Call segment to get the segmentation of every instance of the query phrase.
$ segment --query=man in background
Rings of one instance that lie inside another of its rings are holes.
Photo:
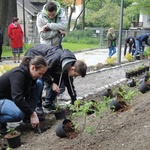
[[[65,15],[65,10],[62,8],[61,7],[59,3],[55,1],[51,1],[44,5],[42,11],[38,14],[36,23],[38,30],[38,31],[40,35],[40,43],[43,44],[47,44],[51,46],[58,46],[61,48],[62,48],[61,41],[62,41],[62,37],[65,35],[68,21],[67,20],[66,13]],[[45,87],[46,95],[47,98],[47,93],[49,93],[50,85],[47,83],[45,83]],[[60,95],[64,96],[63,95],[64,90],[65,92],[65,87],[63,83],[62,82]]]
[[[126,51],[129,45],[129,51],[127,52],[132,53],[132,56],[134,54],[135,50],[135,40],[133,36],[128,36],[125,40],[125,46],[124,53],[124,57],[126,55]]]

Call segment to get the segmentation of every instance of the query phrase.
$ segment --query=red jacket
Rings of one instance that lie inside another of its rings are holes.
[[[11,41],[11,47],[14,48],[18,48],[23,47],[23,32],[20,25],[18,24],[16,28],[13,24],[12,22],[8,27],[8,35]]]

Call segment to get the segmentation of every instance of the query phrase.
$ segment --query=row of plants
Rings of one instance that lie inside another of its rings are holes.
[[[69,119],[66,119],[56,126],[56,135],[62,138],[62,137],[66,137],[70,139],[80,135],[81,141],[83,132],[86,132],[91,134],[96,131],[96,130],[100,123],[101,119],[102,116],[103,118],[103,113],[107,112],[108,110],[117,111],[123,111],[129,109],[131,104],[132,99],[138,92],[135,90],[131,90],[129,86],[125,85],[120,86],[122,87],[116,87],[112,90],[113,89],[108,89],[102,93],[100,98],[98,101],[92,100],[86,101],[80,100],[76,100],[74,105],[71,105],[71,103],[68,107],[70,111],[71,109],[71,116],[68,116]],[[87,117],[92,114],[97,118],[97,124],[98,125],[94,126],[87,124]],[[81,126],[78,122],[79,117],[82,121],[81,120],[82,124]]]
[[[125,73],[125,77],[128,78],[134,77],[142,74],[148,71],[149,71],[149,65],[141,65],[133,69],[128,69]]]
[[[80,135],[80,141],[82,141],[82,136],[83,132],[86,132],[91,134],[95,132],[99,125],[100,125],[101,119],[103,117],[103,113],[108,111],[111,110],[114,112],[118,111],[121,112],[126,111],[131,108],[133,98],[137,96],[141,93],[144,93],[150,90],[150,72],[148,71],[139,79],[134,79],[128,80],[124,83],[127,83],[116,87],[113,87],[113,89],[109,88],[103,91],[99,100],[98,101],[92,100],[87,101],[77,100],[74,105],[69,105],[69,110],[71,110],[72,111],[71,116],[68,116],[69,119],[66,119],[58,125],[56,127],[56,135],[60,137],[74,138],[79,135]],[[96,120],[97,124],[96,126],[89,125],[87,119],[88,121],[87,117],[92,114],[93,114],[97,121]],[[145,83],[144,91],[141,87],[141,83],[142,84]],[[82,125],[78,123],[78,122],[79,117],[82,121]],[[60,134],[60,127],[62,132]],[[131,87],[135,87],[136,88],[131,88]]]

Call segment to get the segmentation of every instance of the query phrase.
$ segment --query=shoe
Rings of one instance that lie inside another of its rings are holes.
[[[43,122],[45,119],[45,114],[42,107],[36,107],[35,111],[37,114],[40,122]]]
[[[1,60],[0,60],[1,63],[3,61]]]
[[[55,105],[52,103],[46,104],[48,103],[43,102],[43,107],[45,108],[49,108],[55,110]]]
[[[20,63],[20,61],[17,62]]]
[[[36,107],[35,112],[39,115],[44,115],[44,112],[42,107]]]
[[[55,105],[53,104],[48,104],[46,105],[45,103],[43,104],[44,112],[47,114],[54,112],[56,109]]]
[[[0,134],[3,135],[7,134],[7,124],[5,123],[0,123]]]
[[[13,62],[16,63],[16,61]]]

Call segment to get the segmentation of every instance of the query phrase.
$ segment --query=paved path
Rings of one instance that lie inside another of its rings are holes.
[[[108,55],[108,49],[97,49],[93,50],[90,50],[82,52],[76,53],[75,54],[76,58],[80,60],[84,60],[87,65],[87,66],[91,66],[95,65],[99,63],[106,64],[105,60],[107,59]],[[15,64],[13,61],[14,60],[6,59],[8,60],[3,60],[2,64],[0,61],[0,65],[9,64]],[[121,51],[122,55],[121,60],[124,61],[125,59],[123,56],[123,47],[122,49],[122,53]],[[116,54],[113,56],[117,56],[117,52]],[[15,63],[17,64],[19,63]]]
[[[80,52],[75,54],[77,59],[84,60],[88,67],[89,66],[95,65],[99,63],[106,64],[106,62],[105,62],[108,56],[108,49],[96,49],[94,50],[87,51],[83,52]],[[123,47],[121,53],[122,53],[121,57],[121,61],[124,61],[125,59],[123,55]],[[117,53],[113,56],[116,56],[117,58]]]

